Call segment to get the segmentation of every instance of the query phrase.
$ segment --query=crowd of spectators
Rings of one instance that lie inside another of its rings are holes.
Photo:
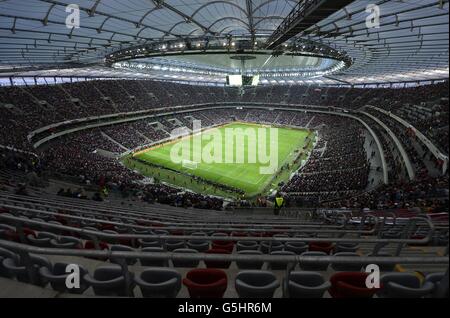
[[[448,153],[448,83],[401,89],[380,88],[376,89],[292,86],[259,87],[248,89],[242,94],[235,88],[197,86],[151,81],[92,81],[50,86],[0,88],[0,114],[1,118],[0,145],[31,151],[35,151],[27,137],[31,131],[50,124],[78,118],[152,109],[167,109],[174,106],[216,102],[248,102],[334,106],[355,110],[367,104],[372,104],[392,112],[408,121],[437,144],[444,152]],[[236,120],[315,128],[320,132],[321,140],[312,154],[310,160],[284,188],[287,193],[306,193],[316,199],[334,199],[363,191],[367,186],[370,167],[363,145],[362,126],[333,116],[297,112],[256,110],[251,111],[228,108],[208,110],[167,116],[159,120],[162,126],[158,128],[152,126],[150,120],[144,120],[80,132],[53,141],[50,147],[44,149],[38,162],[58,173],[78,176],[88,183],[110,182],[121,188],[135,185],[142,177],[124,167],[115,158],[106,158],[97,154],[99,149],[118,154],[141,145],[167,138],[173,126],[169,120],[176,117],[182,125],[192,128],[192,118],[202,120],[203,128]],[[428,177],[426,161],[434,161],[432,157],[407,129],[392,118],[378,111],[365,109],[386,124],[399,137],[421,181]],[[366,121],[380,138],[388,162],[390,179],[400,186],[404,186],[404,167],[392,141],[376,122],[364,116]],[[183,198],[176,201],[182,206],[204,205],[203,197],[197,197],[193,194],[184,194]],[[160,200],[175,195],[165,187],[160,194],[156,185],[150,192]],[[2,164],[11,165],[11,160],[2,154]],[[208,206],[220,206],[218,201],[206,201]],[[26,165],[19,160],[21,170]]]
[[[386,185],[370,192],[346,198],[345,200],[338,200],[323,205],[327,207],[340,208],[353,208],[371,210],[411,209],[415,209],[420,213],[433,213],[448,212],[449,186],[448,172],[445,176],[435,178],[428,176],[423,176],[413,181],[402,181]]]
[[[313,151],[308,161],[283,188],[284,192],[299,194],[304,193],[308,195],[312,193],[335,193],[353,191],[362,191],[367,188],[370,168],[370,162],[364,147],[365,139],[363,127],[357,124],[350,119],[338,118],[331,115],[318,115],[313,120],[314,124],[318,129],[321,144],[316,146],[316,150]]]

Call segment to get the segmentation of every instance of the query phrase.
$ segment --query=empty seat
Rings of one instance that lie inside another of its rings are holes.
[[[212,249],[226,250],[227,251],[230,253],[232,253],[234,248],[234,242],[230,241],[213,241],[212,244]]]
[[[163,258],[158,258],[146,259],[142,258],[141,257],[140,262],[142,266],[159,267],[166,267],[170,264],[168,264],[168,260]],[[163,253],[164,249],[161,247],[148,247],[142,249],[142,252],[149,253]]]
[[[270,269],[275,270],[285,270],[290,262],[273,260],[269,262]],[[297,255],[293,252],[287,251],[275,251],[271,253],[270,254],[270,255],[277,256],[293,256]]]
[[[433,292],[430,296],[434,298],[448,298],[449,293],[448,288],[448,283],[447,285],[447,289],[442,291],[440,291],[440,285],[442,280],[445,279],[445,273],[434,273],[427,275],[425,278],[425,282],[429,282],[433,283],[435,287]]]
[[[380,282],[382,287],[382,289],[378,292],[378,296],[384,298],[419,298],[427,296],[431,294],[434,289],[434,284],[430,281],[426,281],[422,286],[420,279],[413,274],[409,273],[390,273],[382,275]]]
[[[225,272],[221,270],[217,269],[195,269],[188,272],[183,280],[183,284],[187,287],[189,294],[191,298],[222,298],[227,288],[227,276]]]
[[[55,239],[51,239],[50,242],[51,246],[55,248],[68,249],[78,249],[82,247],[82,241],[79,239],[74,237],[68,236],[59,236],[59,237]]]
[[[7,270],[3,265],[3,261],[8,258],[14,259],[16,262],[19,258],[19,256],[13,252],[6,249],[0,247],[0,277],[12,278],[13,276],[12,274],[7,271]]]
[[[392,271],[395,269],[396,265],[397,264],[393,263],[391,264],[378,264],[379,267],[381,271],[385,272]],[[368,255],[368,257],[392,257],[392,255],[387,253],[378,253],[375,255],[371,253],[371,254]],[[372,264],[374,263],[369,263]],[[368,263],[367,265],[369,265]]]
[[[300,260],[299,265],[302,270],[309,271],[326,271],[329,265],[329,263],[318,262],[312,261],[304,261]],[[306,252],[302,254],[301,253],[301,257],[309,256],[316,257],[324,257],[329,256],[324,252]]]
[[[238,241],[236,247],[237,251],[255,250],[259,250],[259,246],[258,242],[254,241]]]
[[[236,290],[240,298],[272,298],[276,290],[280,285],[280,284],[276,277],[272,272],[264,271],[242,271],[236,276],[235,285]]]
[[[136,251],[132,248],[128,246],[122,245],[112,245],[111,247],[111,251],[114,252],[134,252]],[[136,258],[126,258],[125,261],[127,265],[132,265],[136,264],[137,260]],[[113,263],[119,263],[119,258],[111,257],[110,258],[110,262]]]
[[[191,249],[193,249],[199,252],[206,252],[209,248],[209,241],[203,240],[189,240],[187,243],[187,247]]]
[[[181,249],[185,247],[185,242],[182,240],[169,240],[165,242],[165,244],[166,250],[171,252],[177,249]]]
[[[204,263],[205,263],[207,268],[220,268],[227,269],[231,265],[231,261],[219,261],[209,260],[205,260]],[[227,250],[217,249],[211,249],[206,252],[208,254],[230,254],[232,253]]]
[[[120,239],[114,238],[103,237],[104,242],[111,244],[119,244]],[[117,235],[119,233],[113,230],[103,230],[102,232],[106,234]],[[120,245],[127,245],[129,244],[124,244],[121,242],[120,241]]]
[[[346,252],[350,252],[354,253],[358,250],[359,246],[357,243],[339,243],[335,245],[334,249],[334,253]]]
[[[323,276],[319,273],[313,272],[305,272],[291,272],[288,277],[283,280],[283,296],[291,298],[322,298],[324,294],[331,286],[330,282],[326,281]]]
[[[42,267],[46,267],[51,270],[52,266],[50,262],[44,257],[36,255],[30,254],[29,259],[30,263],[27,266],[22,258],[5,258],[3,261],[3,266],[10,276],[15,277],[18,281],[27,283],[31,283],[42,287],[46,286],[48,282],[39,275],[39,269]]]
[[[279,251],[283,250],[284,246],[285,245],[281,242],[277,241],[265,241],[261,242],[261,250],[264,254],[268,254],[275,251]]]
[[[92,287],[96,295],[101,296],[122,296],[122,297],[131,295],[134,284],[132,274],[131,272],[130,275],[132,280],[128,287],[121,267],[116,265],[111,265],[109,266],[102,266],[97,268],[94,272],[93,277],[89,273],[82,276],[87,284]]]
[[[173,266],[176,267],[190,268],[194,268],[198,267],[200,261],[198,260],[190,260],[176,259],[172,259]],[[197,251],[192,249],[182,248],[183,249],[178,249],[174,251],[174,254],[193,254],[198,253]]]
[[[351,263],[340,264],[338,263],[332,263],[331,266],[335,271],[360,271],[363,266],[363,264],[356,259],[355,260],[355,261]],[[342,252],[334,254],[334,257],[352,257],[357,258],[361,257],[358,254],[349,252]]]
[[[298,255],[300,255],[308,250],[308,245],[304,242],[286,242],[285,244],[285,248],[283,248],[287,251],[293,252]]]
[[[323,252],[327,254],[330,254],[334,247],[333,243],[329,242],[311,242],[309,245],[309,251],[314,251]]]
[[[70,264],[68,263],[61,263],[59,262],[54,264],[52,268],[44,267],[39,268],[39,274],[47,281],[48,281],[53,289],[59,292],[65,292],[75,294],[83,294],[85,290],[89,287],[83,280],[84,275],[87,274],[87,270],[81,265],[76,265],[78,266],[80,278],[78,287],[68,288],[66,281],[69,274],[66,270]]]
[[[138,242],[140,246],[144,248],[151,247],[162,247],[162,244],[160,240],[158,239],[138,239]]]
[[[139,229],[133,228],[130,230],[134,233],[132,234],[145,235],[151,235],[152,233],[152,231],[148,229]]]
[[[330,295],[334,298],[372,298],[376,292],[377,293],[379,289],[375,288],[367,288],[366,281],[368,274],[360,272],[341,272],[333,275],[330,279],[331,286],[329,290]]]
[[[85,250],[96,250],[105,251],[109,250],[109,247],[107,243],[103,242],[98,242],[98,246],[99,247],[95,246],[95,242],[89,240],[85,242],[84,247]],[[105,261],[109,258],[106,256],[102,257],[92,257],[92,259],[96,259],[104,261]]]
[[[141,273],[137,274],[134,279],[137,286],[139,286],[143,296],[149,298],[175,298],[178,294],[181,288],[181,275],[176,271],[171,269],[155,268],[150,269],[146,269]]]
[[[29,234],[27,237],[28,242],[32,245],[39,247],[50,247],[51,245],[50,241],[51,239],[55,239],[58,237],[55,234],[46,232],[40,232],[35,235]]]
[[[248,260],[244,260],[236,261],[237,267],[240,269],[250,270],[251,269],[256,270],[261,269],[265,262],[252,259]],[[260,251],[254,250],[245,250],[237,252],[240,255],[262,255],[264,254]]]
[[[399,231],[395,230],[389,230],[381,233],[381,238],[388,239],[399,239],[401,237],[402,233],[399,229]]]

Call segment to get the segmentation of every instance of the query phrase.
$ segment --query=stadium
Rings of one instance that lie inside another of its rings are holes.
[[[448,265],[449,63],[449,2],[445,0],[195,0],[26,0],[0,0],[0,293],[0,298],[238,298],[448,298]],[[260,303],[259,311],[269,308],[270,301]]]

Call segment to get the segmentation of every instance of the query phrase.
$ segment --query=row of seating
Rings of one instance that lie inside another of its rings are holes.
[[[43,287],[49,284],[55,291],[67,293],[82,294],[91,286],[96,296],[134,296],[135,285],[139,287],[143,297],[158,298],[162,297],[173,298],[177,296],[180,291],[182,283],[186,286],[191,298],[222,298],[228,287],[228,280],[226,272],[217,268],[197,269],[190,270],[183,279],[176,270],[165,268],[147,268],[136,274],[126,271],[119,265],[108,265],[98,267],[92,275],[82,265],[76,265],[80,275],[80,284],[74,288],[68,286],[67,281],[69,274],[68,268],[74,265],[60,262],[53,265],[44,258],[36,255],[30,255],[33,264],[31,274],[26,267],[20,263],[20,257],[11,252],[3,260],[3,270],[0,266],[0,273],[23,282],[32,282],[37,285]],[[351,297],[366,298],[374,296],[392,298],[399,297],[404,298],[437,297],[437,288],[444,277],[445,273],[435,273],[427,276],[422,282],[417,276],[407,273],[390,273],[382,275],[380,287],[368,288],[366,282],[369,274],[361,272],[342,272],[334,274],[327,282],[320,273],[309,271],[289,272],[282,282],[283,297],[298,298],[322,298],[327,290],[332,298],[342,298]],[[281,285],[276,276],[270,271],[254,270],[247,270],[238,273],[235,279],[235,289],[240,298],[272,298],[275,292]],[[3,254],[8,254],[4,249]]]

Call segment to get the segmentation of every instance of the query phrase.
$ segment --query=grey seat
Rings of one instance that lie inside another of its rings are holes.
[[[17,229],[13,226],[5,224],[0,224],[0,229],[3,230],[7,230],[15,232],[16,230]],[[12,216],[14,215],[6,214],[4,212],[3,216],[7,215]]]
[[[442,291],[442,293],[439,293],[440,285],[441,281],[445,278],[445,273],[441,272],[443,273],[434,273],[430,274],[425,277],[425,282],[430,282],[434,284],[435,288],[433,292],[430,296],[434,298],[443,298],[441,297],[448,298],[449,295],[448,286],[447,284],[447,289]]]
[[[27,239],[30,244],[39,247],[50,247],[51,245],[50,240],[53,239],[57,239],[57,235],[47,232],[40,232],[35,235],[37,236],[31,235],[32,234],[27,235]]]
[[[261,250],[264,254],[268,254],[275,251],[279,251],[283,250],[284,246],[285,245],[281,242],[277,241],[265,241],[261,242]]]
[[[322,298],[325,292],[331,287],[331,283],[325,280],[323,276],[319,273],[313,272],[305,272],[291,272],[288,277],[283,279],[283,297],[296,298]]]
[[[236,261],[236,264],[239,269],[250,270],[256,270],[261,269],[265,262],[261,261],[253,260],[243,261],[245,260],[239,260],[241,261]],[[262,255],[264,254],[260,251],[254,250],[245,250],[237,252],[240,255]]]
[[[99,296],[118,296],[123,297],[128,296],[132,294],[132,290],[134,286],[134,278],[132,273],[130,273],[131,279],[130,285],[127,286],[124,275],[120,266],[116,265],[111,265],[109,266],[102,266],[97,268],[94,272],[93,277],[88,273],[84,275],[84,279],[87,285],[92,286],[95,294]]]
[[[35,285],[43,287],[47,285],[48,282],[39,275],[39,269],[42,267],[46,267],[51,271],[52,267],[51,263],[44,257],[36,255],[29,254],[29,259],[30,263],[28,269],[23,259],[14,257],[12,258],[5,258],[3,261],[3,266],[10,276],[15,277],[18,281],[26,283],[31,283]]]
[[[240,298],[272,298],[276,290],[280,285],[280,284],[276,277],[272,272],[264,271],[242,271],[236,276],[235,285],[236,290]]]
[[[172,259],[172,262],[174,267],[183,268],[194,268],[198,267],[200,261],[198,260],[190,260]],[[178,253],[179,254],[185,253],[186,254],[195,254],[199,252],[197,250],[185,248],[180,248],[182,249],[175,249],[174,254]]]
[[[122,245],[112,245],[111,248],[111,252],[120,251],[130,252],[134,252],[136,251],[132,248],[128,246]],[[136,258],[128,258],[126,259],[125,260],[127,265],[132,265],[136,264],[137,260]],[[118,259],[114,257],[111,257],[110,260],[111,263],[115,263],[118,264]]]
[[[169,264],[167,259],[158,258],[152,259],[146,259],[140,258],[140,262],[142,266],[159,267],[167,267]],[[148,247],[142,249],[142,252],[151,253],[160,253],[165,251],[162,247]]]
[[[7,270],[3,265],[3,261],[8,258],[19,260],[19,256],[13,252],[6,249],[0,247],[0,277],[12,278],[13,276],[12,274],[7,271]]]
[[[355,243],[337,243],[335,247],[334,248],[334,253],[349,252],[354,253],[359,249],[359,245]]]
[[[269,262],[270,269],[275,270],[284,270],[286,269],[289,262],[281,261],[274,261],[276,260]],[[271,253],[270,254],[270,255],[277,256],[293,256],[297,255],[293,252],[289,251],[275,251]]]
[[[389,239],[399,239],[401,236],[402,232],[400,231],[393,230],[390,230],[383,232],[381,235],[382,238]]]
[[[329,263],[325,263],[311,262],[300,261],[299,264],[301,269],[307,271],[326,271],[329,265]],[[306,252],[301,254],[301,256],[307,256],[322,257],[329,256],[325,252],[321,252],[317,251],[318,252]]]
[[[106,243],[111,244],[113,245],[118,243],[118,239],[116,238],[105,237],[101,239]],[[120,234],[116,231],[112,230],[103,230],[102,232],[106,234],[116,235]]]
[[[77,265],[79,269],[80,281],[79,288],[68,288],[66,282],[67,277],[71,273],[67,273],[66,270],[70,264],[68,263],[62,263],[58,262],[53,265],[53,268],[41,267],[39,270],[40,275],[47,281],[49,282],[52,288],[56,291],[61,292],[65,292],[73,294],[83,294],[85,290],[89,287],[84,281],[83,276],[88,273],[86,269],[82,265]]]
[[[254,241],[238,241],[236,247],[238,252],[241,251],[253,250],[254,251],[259,249],[259,245],[258,242]]]
[[[167,240],[165,243],[166,250],[171,252],[177,249],[180,249],[185,248],[185,241],[181,240]]]
[[[195,251],[201,252],[205,252],[208,250],[210,246],[209,241],[203,240],[189,240],[187,243],[187,247],[190,249],[197,250]]]
[[[378,293],[378,296],[382,298],[419,298],[424,297],[429,295],[433,292],[434,288],[434,284],[430,281],[426,281],[422,286],[418,277],[410,273],[389,273],[382,275],[380,281],[382,288]]]
[[[181,275],[176,271],[171,269],[157,268],[147,269],[140,273],[136,275],[134,279],[136,284],[138,285],[142,293],[143,297],[152,298],[175,298],[178,294],[181,288]]]
[[[390,272],[394,270],[396,266],[395,262],[391,264],[379,264],[379,267],[382,272]],[[392,255],[387,253],[380,252],[375,255],[372,253],[367,256],[369,257],[392,257]],[[368,263],[367,265],[369,265]]]
[[[152,231],[147,229],[137,229],[133,228],[130,230],[134,233],[132,234],[145,235],[151,235],[152,233]]]
[[[51,239],[50,241],[51,247],[57,248],[68,249],[77,249],[82,247],[82,241],[79,239],[74,237],[68,236],[60,236],[55,239]]]
[[[292,252],[298,255],[300,255],[308,250],[308,245],[304,242],[287,242],[286,241],[284,250]]]
[[[95,227],[91,226],[86,226],[81,229],[83,230],[94,232],[98,232],[101,233],[101,231]],[[92,240],[92,239],[91,235],[82,233],[80,233],[80,238],[86,240]]]
[[[335,271],[348,271],[355,272],[360,271],[363,266],[363,264],[356,260],[352,263],[342,264],[336,263],[332,263],[331,266]],[[350,252],[341,252],[333,255],[335,257],[353,257],[358,258],[361,256],[357,254]]]
[[[162,244],[160,240],[158,239],[138,239],[139,244],[142,248],[153,247],[162,247]]]
[[[169,231],[165,230],[153,230],[153,233],[156,235],[168,235],[170,234]]]

